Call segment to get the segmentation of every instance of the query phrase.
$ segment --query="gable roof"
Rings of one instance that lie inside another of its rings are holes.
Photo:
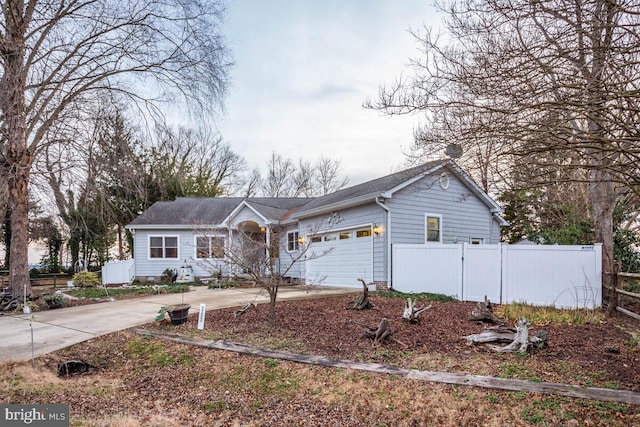
[[[429,162],[338,191],[315,199],[305,205],[292,214],[292,218],[302,218],[375,201],[377,197],[391,198],[395,192],[427,176],[446,170],[454,175],[470,188],[470,190],[490,208],[491,212],[498,213],[503,211],[499,205],[492,199],[467,175],[452,161],[448,160],[437,160]]]
[[[199,226],[218,226],[223,227],[226,220],[241,207],[247,205],[260,216],[268,221],[276,221],[287,214],[290,210],[305,204],[313,199],[305,198],[266,198],[260,197],[254,198],[226,197],[213,198],[207,197],[180,197],[172,201],[164,201],[156,202],[139,216],[125,227],[129,229],[144,228],[177,228]]]
[[[464,172],[451,159],[432,161],[353,186],[316,198],[280,198],[258,197],[247,198],[233,197],[210,198],[200,197],[180,197],[173,201],[157,202],[125,227],[129,229],[144,228],[184,228],[197,226],[224,227],[228,221],[245,207],[250,209],[266,222],[286,222],[373,202],[378,198],[391,198],[394,193],[427,176],[446,171],[455,176],[467,186],[476,197],[486,204],[500,225],[509,225],[499,214],[503,209],[490,197]]]

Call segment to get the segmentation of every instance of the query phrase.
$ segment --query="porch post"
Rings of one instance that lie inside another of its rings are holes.
[[[271,266],[271,248],[270,244],[271,226],[270,224],[265,224],[266,241],[265,254],[268,263],[267,265]]]

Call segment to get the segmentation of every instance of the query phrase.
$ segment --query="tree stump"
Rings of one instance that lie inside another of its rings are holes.
[[[419,315],[423,312],[431,308],[433,305],[423,305],[420,307],[415,307],[415,302],[411,298],[407,298],[407,302],[406,302],[404,311],[402,317],[402,319],[411,323],[419,323]]]
[[[470,312],[469,320],[474,321],[487,321],[495,324],[502,325],[506,323],[506,322],[498,317],[493,313],[492,305],[485,295],[484,302],[478,302],[477,306]]]
[[[374,307],[370,302],[368,296],[368,286],[362,278],[356,279],[361,282],[363,286],[363,294],[358,297],[352,301],[353,305],[351,309],[357,310],[361,310],[370,309]]]
[[[383,318],[380,323],[377,327],[361,326],[363,328],[362,337],[373,339],[375,345],[376,344],[381,343],[386,340],[391,338],[392,333],[388,319]]]

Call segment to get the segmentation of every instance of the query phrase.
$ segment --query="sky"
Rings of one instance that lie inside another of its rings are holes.
[[[227,0],[227,14],[223,28],[235,64],[231,72],[231,86],[223,115],[217,122],[220,133],[233,150],[245,158],[250,168],[259,167],[264,174],[266,163],[272,151],[296,161],[299,157],[312,162],[323,156],[341,161],[343,175],[349,176],[349,184],[356,184],[397,170],[405,161],[405,154],[413,142],[413,130],[419,123],[419,116],[386,116],[378,111],[363,109],[362,104],[369,98],[375,100],[380,86],[390,84],[403,73],[408,73],[409,58],[419,57],[419,45],[408,30],[437,25],[439,20],[429,0],[268,0]]]

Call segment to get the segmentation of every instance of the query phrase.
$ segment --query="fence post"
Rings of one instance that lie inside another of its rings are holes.
[[[614,263],[614,271],[612,283],[612,289],[609,289],[609,301],[608,308],[607,312],[610,317],[614,315],[619,304],[619,300],[620,296],[617,290],[619,287],[620,276],[619,275],[621,268],[620,263]]]

